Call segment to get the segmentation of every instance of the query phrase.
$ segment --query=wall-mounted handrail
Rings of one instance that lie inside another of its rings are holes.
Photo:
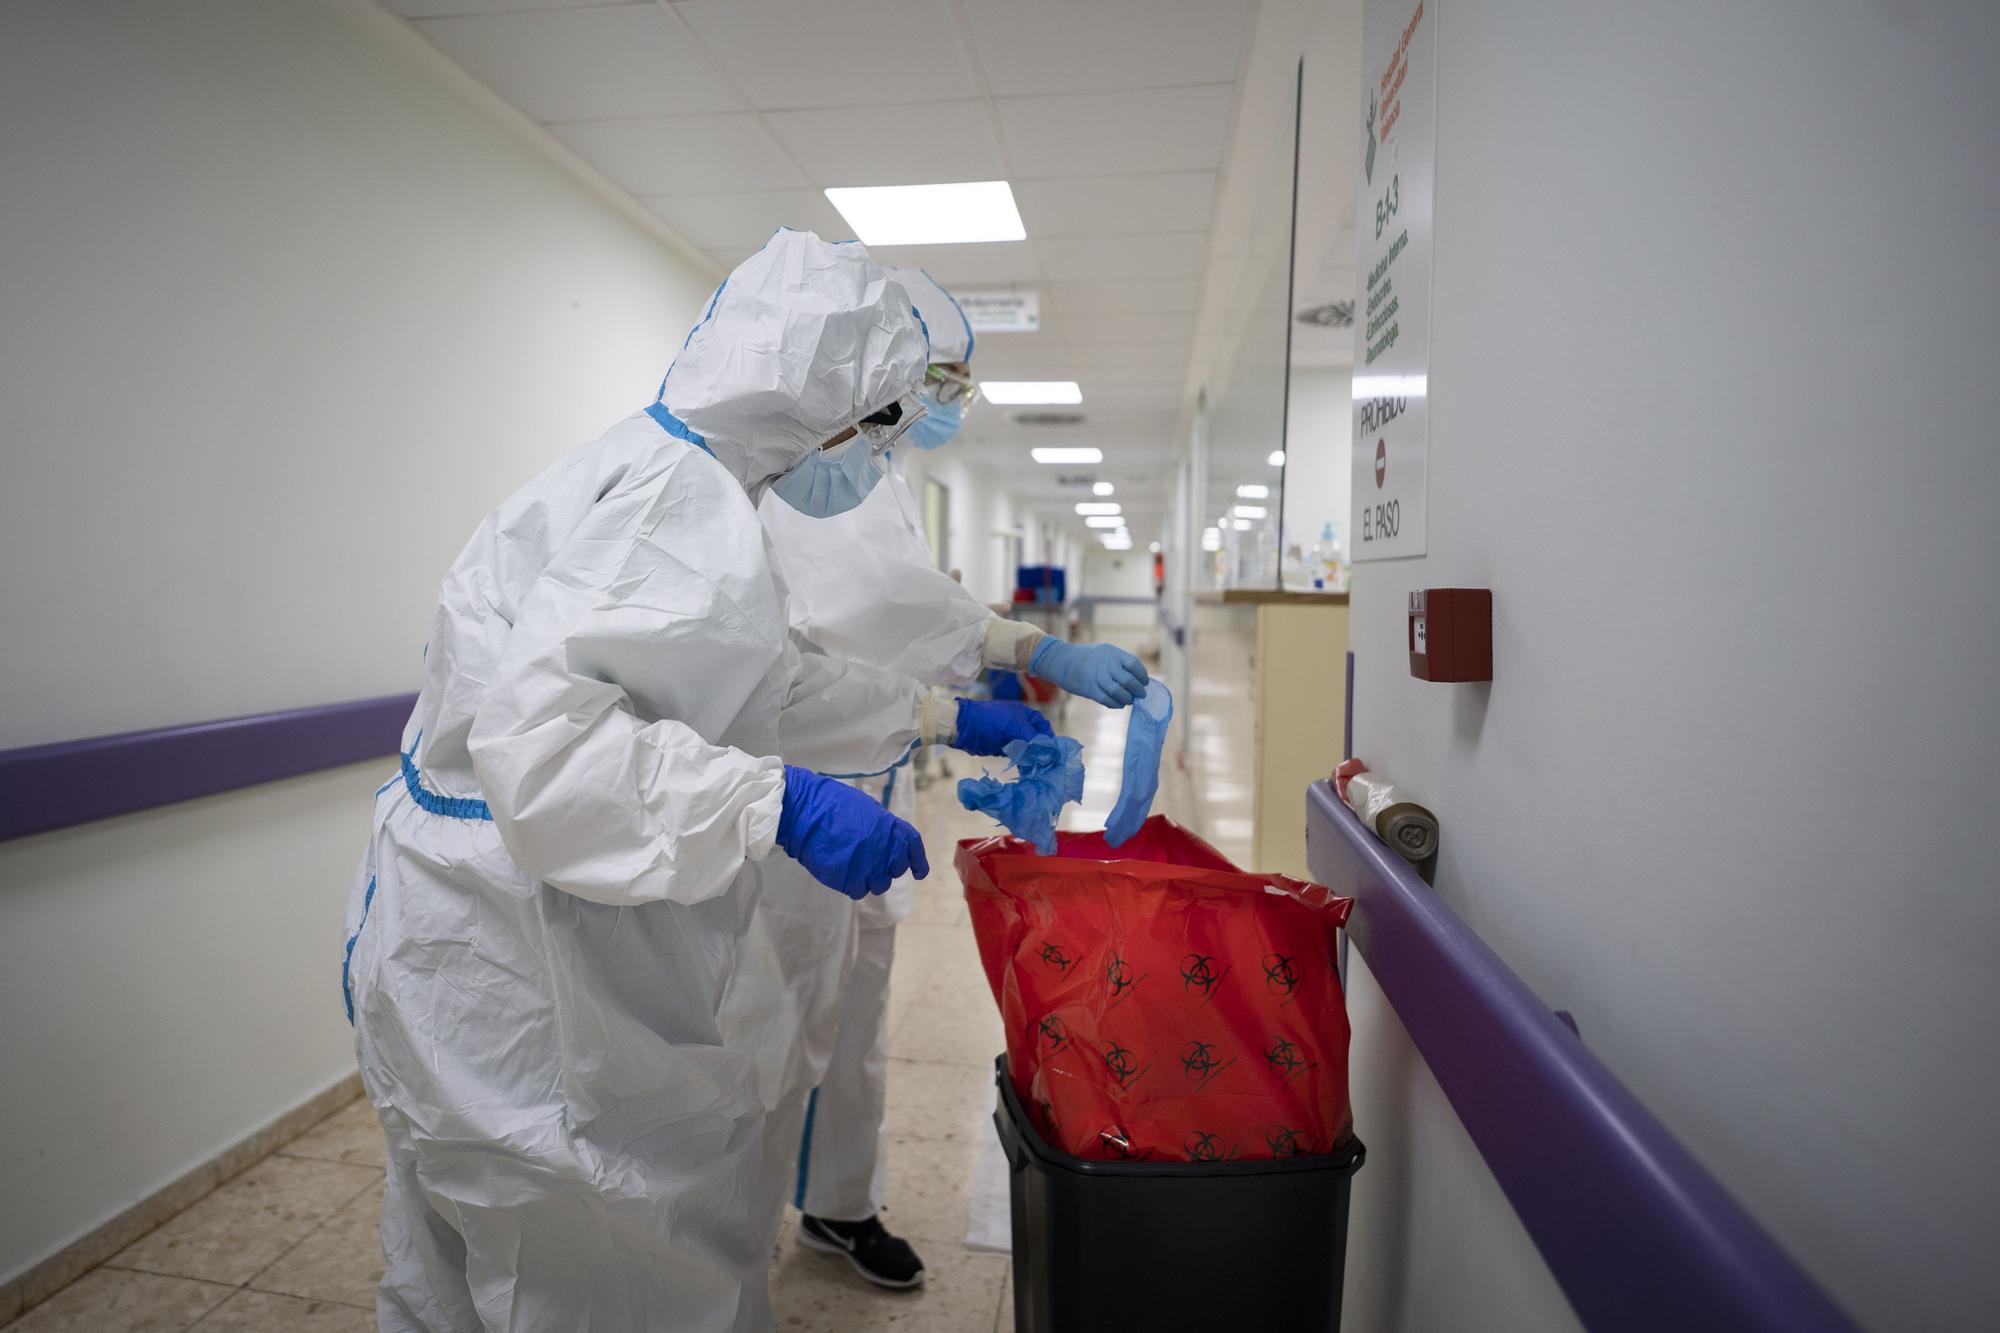
[[[1854,1333],[1855,1325],[1632,1094],[1464,922],[1321,781],[1307,788],[1308,857],[1314,879],[1356,899],[1349,934],[1585,1327],[1623,1333]]]
[[[388,696],[0,751],[0,841],[393,754],[416,697],[413,693]]]

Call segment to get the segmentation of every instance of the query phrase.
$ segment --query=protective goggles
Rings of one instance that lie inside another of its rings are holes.
[[[865,441],[874,453],[879,454],[888,448],[928,412],[920,394],[906,394],[877,411],[860,419],[855,428],[857,435]]]
[[[970,407],[979,400],[979,387],[971,378],[947,369],[943,365],[931,364],[926,371],[925,387],[941,405],[948,405],[962,400],[964,407]]]

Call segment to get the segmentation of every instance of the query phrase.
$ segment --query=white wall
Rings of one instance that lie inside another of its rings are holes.
[[[1133,549],[1117,552],[1107,550],[1098,542],[1089,542],[1081,549],[1081,592],[1093,598],[1144,598],[1144,604],[1116,603],[1098,606],[1093,609],[1094,624],[1101,630],[1107,627],[1154,627],[1157,619],[1152,576],[1153,555],[1143,546],[1135,544]]]
[[[1357,950],[1349,953],[1347,1001],[1353,1036],[1350,1048],[1350,1086],[1355,1123],[1368,1157],[1352,1181],[1342,1327],[1349,1333],[1519,1330],[1523,1333],[1564,1333],[1582,1328],[1463,1125]]]
[[[0,746],[15,746],[413,689],[437,579],[485,509],[549,461],[646,401],[715,276],[692,266],[489,115],[392,34],[315,3],[42,3],[7,6],[0,35],[0,400],[8,404],[0,521]],[[0,1278],[14,1274],[352,1068],[338,991],[342,905],[385,761],[0,846],[0,1109],[12,1145],[0,1157]]]
[[[1003,557],[1000,534],[1025,525],[1015,497],[992,472],[974,462],[969,452],[957,445],[949,445],[930,453],[912,450],[903,462],[912,490],[921,505],[926,477],[939,481],[947,488],[950,525],[948,564],[961,570],[963,585],[983,602],[1007,602],[1014,587],[1015,571]]]
[[[1346,368],[1294,367],[1291,372],[1283,492],[1283,541],[1307,551],[1319,540],[1325,524],[1332,521],[1337,540],[1346,548],[1351,485],[1350,452],[1353,419],[1349,372]]]
[[[1999,268],[1992,225],[2000,205],[2000,9],[1973,0],[1580,7],[1548,0],[1488,6],[1437,4],[1439,79],[1428,557],[1360,568],[1354,594],[1358,751],[1443,818],[1438,890],[1550,1004],[1574,1012],[1585,1040],[1864,1324],[1882,1331],[1985,1327],[2000,1319],[2000,1157],[1992,1149],[2000,918],[1990,837],[2000,730],[1993,663],[2000,658]],[[1418,1302],[1495,1223],[1495,1202],[1409,1191],[1353,1238],[1350,1273],[1385,1262],[1375,1236],[1408,1246],[1409,1284],[1350,1307],[1349,1328],[1426,1330]],[[1493,588],[1496,679],[1490,687],[1425,685],[1407,675],[1404,595],[1426,585]],[[1446,1130],[1359,1127],[1373,1151],[1357,1184],[1406,1181],[1451,1148]],[[1548,1292],[1493,1287],[1480,1328],[1556,1327]]]

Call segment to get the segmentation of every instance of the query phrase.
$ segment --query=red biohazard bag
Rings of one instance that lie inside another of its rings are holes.
[[[1043,858],[1024,840],[1003,836],[960,842],[956,856],[984,967],[1004,1020],[1009,1070],[1017,1095],[1050,1145],[1074,1156],[1099,1159],[1236,1160],[1328,1154],[1350,1136],[1347,1072],[1348,1022],[1336,964],[1338,932],[1352,904],[1323,887],[1281,876],[1244,874],[1205,842],[1158,814],[1120,849],[1109,848],[1102,833],[1058,833],[1058,854]]]

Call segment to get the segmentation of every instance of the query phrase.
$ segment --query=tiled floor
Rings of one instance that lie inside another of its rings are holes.
[[[992,1130],[992,1059],[1003,1047],[998,1016],[987,990],[950,854],[957,840],[994,831],[990,822],[957,807],[952,782],[937,780],[918,793],[918,822],[932,855],[933,875],[918,887],[918,910],[899,932],[890,1013],[888,1224],[916,1244],[928,1267],[928,1284],[914,1293],[887,1293],[858,1281],[842,1260],[795,1245],[796,1214],[789,1208],[771,1279],[777,1326],[786,1333],[825,1333],[885,1329],[986,1333],[1012,1327],[1011,1278],[1007,1256],[968,1249],[968,1194],[980,1145]],[[262,1333],[358,1333],[373,1328],[373,1289],[383,1267],[376,1231],[385,1153],[372,1110],[358,1101],[139,1241],[11,1326],[8,1333],[165,1333],[192,1328]],[[1204,635],[1192,700],[1177,701],[1176,726],[1191,726],[1188,765],[1164,764],[1157,808],[1210,838],[1224,854],[1245,864],[1250,840],[1248,645],[1232,635]],[[1100,827],[1118,792],[1124,717],[1073,699],[1059,729],[1084,741],[1087,781],[1084,804],[1066,812],[1065,827]],[[952,756],[953,776],[975,775],[982,761]]]

